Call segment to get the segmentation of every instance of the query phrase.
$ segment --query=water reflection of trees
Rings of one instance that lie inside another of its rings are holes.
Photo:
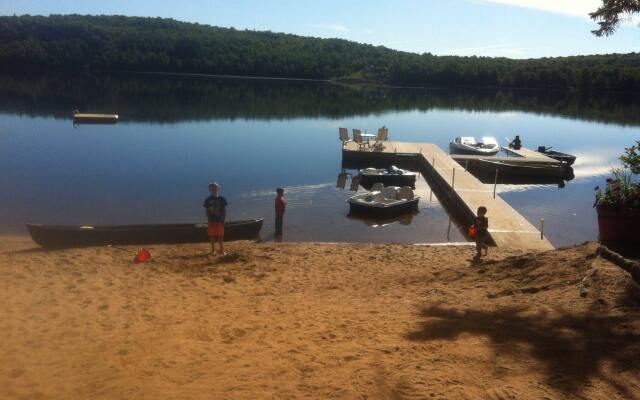
[[[32,77],[0,76],[0,112],[34,116],[52,116],[56,118],[70,118],[71,110],[78,109],[85,111],[119,112],[123,121],[141,121],[161,123],[217,119],[237,119],[342,118],[375,113],[417,110],[424,111],[435,109],[474,111],[523,111],[610,123],[640,125],[640,96],[630,94],[601,94],[588,96],[583,94],[554,91],[527,90],[511,91],[488,89],[409,89],[341,86],[326,83],[310,82],[143,76]]]

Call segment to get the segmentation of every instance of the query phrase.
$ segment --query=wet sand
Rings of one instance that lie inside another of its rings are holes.
[[[256,244],[245,242],[228,243],[228,256],[207,257],[207,245],[150,246],[155,262],[135,266],[131,254],[106,247],[42,252],[26,237],[4,237],[0,242],[0,335],[0,399],[241,399],[282,398],[403,399],[640,399],[640,289],[616,266],[595,256],[595,243],[536,254],[517,254],[491,249],[487,261],[473,266],[473,247],[430,247],[403,245]]]

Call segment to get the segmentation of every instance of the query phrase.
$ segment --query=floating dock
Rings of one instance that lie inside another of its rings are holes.
[[[350,141],[344,145],[342,155],[344,165],[368,163],[372,166],[383,166],[390,163],[398,163],[408,160],[415,164],[428,179],[431,187],[439,192],[444,206],[459,215],[463,221],[473,222],[478,206],[488,207],[489,233],[496,246],[527,251],[543,251],[555,249],[551,243],[541,235],[541,232],[507,203],[496,194],[495,198],[492,186],[486,185],[464,169],[456,160],[433,143],[414,143],[385,141],[383,149],[373,151],[368,148],[360,149],[356,143]],[[526,149],[520,149],[515,157],[499,157],[511,160],[516,158],[529,159],[530,164],[543,162],[553,164],[557,161],[534,151]]]
[[[114,124],[118,122],[119,118],[118,114],[105,114],[85,113],[73,112],[73,120],[75,124]]]

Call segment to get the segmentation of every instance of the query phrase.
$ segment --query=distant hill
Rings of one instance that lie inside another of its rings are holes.
[[[412,86],[488,86],[557,89],[640,92],[640,57],[638,53],[516,60],[504,58],[443,56],[410,53],[337,39],[322,39],[279,33],[238,30],[176,21],[171,19],[112,16],[53,15],[49,17],[37,16],[0,16],[0,73],[62,71],[66,72],[91,71],[152,71],[314,79],[337,79],[346,82],[368,82]]]

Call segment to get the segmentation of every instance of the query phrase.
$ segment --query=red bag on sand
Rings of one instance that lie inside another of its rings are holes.
[[[476,229],[475,225],[473,225],[469,227],[468,232],[469,236],[473,238],[475,238],[477,233],[477,229]]]
[[[136,264],[140,263],[144,263],[151,260],[152,257],[150,252],[146,249],[145,248],[141,248],[134,258],[133,262]]]

